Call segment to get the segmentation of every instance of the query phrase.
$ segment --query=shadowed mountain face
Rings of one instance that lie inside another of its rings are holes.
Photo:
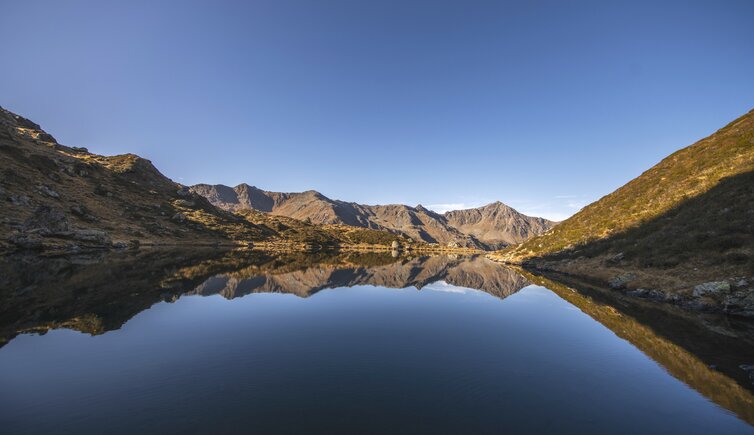
[[[499,202],[475,209],[460,210],[439,214],[420,206],[414,207],[403,205],[365,205],[331,199],[315,191],[296,193],[268,192],[243,183],[233,188],[227,186],[199,184],[191,187],[192,191],[207,198],[213,205],[226,210],[234,211],[250,209],[312,222],[318,224],[340,224],[384,230],[404,234],[418,241],[488,249],[495,249],[524,241],[535,235],[542,234],[553,226],[554,222],[541,218],[526,216]]]

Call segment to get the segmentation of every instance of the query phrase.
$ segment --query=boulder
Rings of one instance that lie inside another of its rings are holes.
[[[609,265],[615,265],[621,262],[624,258],[624,254],[625,253],[621,252],[619,253],[614,255],[608,259],[607,259],[606,263]]]
[[[608,285],[614,289],[618,289],[625,288],[626,284],[634,280],[636,276],[630,273],[625,273],[627,274],[622,274],[614,277],[608,281]]]
[[[197,205],[194,201],[183,199],[179,199],[173,202],[177,206],[188,208],[193,208]]]
[[[714,282],[709,282],[701,284],[695,286],[692,293],[694,297],[713,296],[721,295],[721,294],[729,292],[731,288],[730,284],[726,281],[716,281]]]
[[[754,317],[754,291],[750,290],[739,290],[725,297],[723,301],[723,311],[730,314],[748,317]]]
[[[94,244],[104,246],[110,246],[112,243],[109,234],[105,231],[93,229],[77,229],[72,232],[71,237],[75,240]]]
[[[62,211],[53,208],[49,206],[44,205],[38,207],[30,218],[26,220],[23,225],[23,231],[27,233],[35,233],[44,236],[70,232],[71,228],[69,221]]]
[[[58,193],[52,189],[48,186],[44,185],[40,185],[39,187],[38,185],[38,191],[41,193],[51,197],[57,199],[60,197],[59,193]]]
[[[99,220],[98,218],[92,215],[88,209],[84,206],[79,205],[75,205],[70,207],[70,211],[76,216],[87,222],[95,222]]]
[[[12,236],[8,239],[9,242],[21,249],[29,249],[29,250],[42,248],[42,241],[40,237],[36,235],[32,235],[20,233]]]
[[[112,196],[111,192],[110,192],[106,189],[104,185],[100,184],[99,184],[94,188],[94,193],[101,196]]]
[[[30,199],[28,196],[24,195],[12,195],[8,198],[12,204],[16,206],[26,206],[30,205]]]

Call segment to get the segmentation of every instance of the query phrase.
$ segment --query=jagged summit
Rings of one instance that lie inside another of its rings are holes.
[[[205,197],[215,206],[232,211],[251,209],[319,224],[340,224],[384,230],[405,235],[415,240],[454,246],[493,249],[521,242],[534,235],[541,234],[555,224],[545,219],[526,216],[499,201],[479,208],[455,211],[439,214],[420,204],[414,207],[402,204],[370,205],[334,200],[314,190],[297,193],[272,192],[249,186],[244,183],[233,188],[222,185],[211,186],[202,184],[191,187],[193,191]]]
[[[540,217],[531,217],[520,213],[511,207],[499,201],[481,207],[463,210],[447,211],[444,216],[450,224],[463,232],[482,240],[496,240],[498,246],[515,244],[520,243],[536,235],[542,234],[553,227],[556,223]]]

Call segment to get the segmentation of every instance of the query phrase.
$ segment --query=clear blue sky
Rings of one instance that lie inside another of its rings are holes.
[[[529,214],[561,219],[627,182],[671,152],[709,134],[754,107],[754,1],[576,1],[454,2],[432,1],[328,1],[171,2],[31,1],[4,2],[0,16],[0,105],[35,120],[62,142],[105,154],[132,152],[151,159],[162,172],[180,183],[249,183],[269,190],[294,191],[317,189],[330,197],[367,203],[452,204],[474,206],[499,199]]]

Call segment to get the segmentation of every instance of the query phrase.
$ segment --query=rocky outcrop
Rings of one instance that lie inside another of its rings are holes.
[[[205,197],[214,205],[225,210],[234,211],[251,209],[319,224],[340,224],[388,231],[404,235],[414,240],[463,248],[494,249],[521,242],[535,235],[542,234],[556,223],[545,219],[526,216],[499,202],[475,209],[461,210],[438,214],[420,205],[413,207],[399,204],[387,205],[367,205],[330,199],[318,192],[285,193],[265,191],[244,183],[232,188],[227,186],[199,184],[191,187],[192,191]]]
[[[63,146],[32,121],[0,108],[0,243],[0,252],[21,249],[51,249],[67,251],[111,246],[111,240],[139,241],[145,244],[188,244],[259,240],[275,234],[268,228],[263,228],[233,214],[217,209],[202,197],[162,175],[151,162],[133,154],[103,156],[91,153],[86,148]],[[184,219],[170,219],[179,213]]]

